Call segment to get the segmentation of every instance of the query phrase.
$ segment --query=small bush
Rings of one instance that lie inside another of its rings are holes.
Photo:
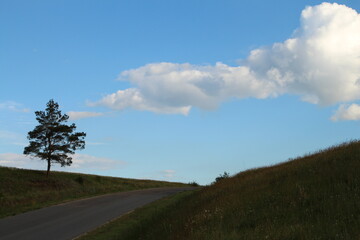
[[[197,182],[194,181],[187,183],[192,186],[196,187],[200,186]]]
[[[221,181],[222,179],[229,178],[230,177],[229,173],[225,171],[224,173],[219,175],[215,180],[215,183]]]
[[[75,178],[75,181],[82,185],[84,184],[84,180],[82,176],[79,176]]]

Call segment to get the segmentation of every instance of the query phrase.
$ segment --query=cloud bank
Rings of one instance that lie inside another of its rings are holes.
[[[148,64],[138,68],[125,71],[120,74],[119,81],[129,81],[134,87],[119,91],[105,96],[97,102],[90,104],[94,106],[104,106],[117,110],[130,108],[168,114],[179,114],[188,115],[192,107],[210,110],[216,108],[223,102],[234,98],[238,99],[251,98],[263,99],[275,97],[285,94],[298,95],[302,100],[314,104],[327,105],[360,100],[360,15],[354,10],[346,6],[335,3],[323,3],[319,5],[307,7],[301,12],[300,27],[294,31],[292,37],[282,42],[265,47],[253,50],[241,66],[230,66],[219,62],[213,66],[202,66],[186,63],[182,64],[165,62]],[[338,119],[345,119],[339,115]]]
[[[90,169],[103,170],[107,170],[122,166],[126,163],[122,161],[117,161],[109,158],[97,157],[89,155],[83,154],[75,154],[71,157],[73,157],[73,161],[72,165],[64,168],[59,165],[60,164],[55,164],[52,166],[52,170],[69,171],[81,171]],[[31,159],[31,158],[27,156],[22,154],[12,153],[2,153],[0,156],[0,165],[2,166],[22,168],[31,169],[46,169],[46,162],[36,158]]]

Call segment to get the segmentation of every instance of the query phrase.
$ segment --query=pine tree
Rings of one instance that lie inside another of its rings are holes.
[[[76,128],[75,124],[67,125],[66,123],[69,118],[69,116],[60,112],[58,103],[51,99],[47,104],[47,107],[45,111],[35,111],[36,119],[39,123],[32,131],[28,132],[29,146],[24,148],[24,154],[39,158],[43,160],[47,161],[47,177],[49,174],[52,163],[57,163],[62,165],[60,166],[70,166],[72,163],[72,157],[68,155],[74,154],[76,150],[85,148],[85,143],[84,139],[87,133],[81,132],[74,132]]]

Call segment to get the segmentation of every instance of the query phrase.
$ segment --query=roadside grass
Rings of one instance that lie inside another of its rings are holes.
[[[76,173],[59,172],[53,171],[47,179],[44,171],[29,170],[4,167],[0,167],[0,218],[60,203],[76,199],[94,196],[104,194],[123,191],[128,191],[140,189],[162,187],[177,187],[190,186],[186,184],[161,181],[143,180],[130,179],[100,176]]]
[[[157,227],[155,223],[160,223],[166,220],[166,216],[168,212],[177,207],[181,205],[181,202],[186,201],[193,195],[196,190],[192,190],[183,192],[158,200],[143,207],[137,209],[121,217],[102,226],[91,232],[76,239],[77,240],[100,240],[123,239],[140,239],[148,233],[149,233],[153,230],[151,228]]]
[[[194,240],[230,240],[287,239],[291,240],[326,239],[360,239],[360,141],[352,141],[311,154],[274,166],[249,170],[229,178],[225,178],[212,185],[193,192],[184,193],[143,208],[125,216],[87,236],[82,239],[112,239],[175,240],[179,239]]]

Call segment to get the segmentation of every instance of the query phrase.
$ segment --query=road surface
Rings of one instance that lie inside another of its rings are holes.
[[[92,230],[101,225],[111,220],[127,213],[135,209],[158,199],[183,191],[194,189],[189,187],[187,188],[159,188],[116,193],[71,202],[41,209],[5,218],[0,220],[0,240],[65,240],[72,239],[82,234]]]

